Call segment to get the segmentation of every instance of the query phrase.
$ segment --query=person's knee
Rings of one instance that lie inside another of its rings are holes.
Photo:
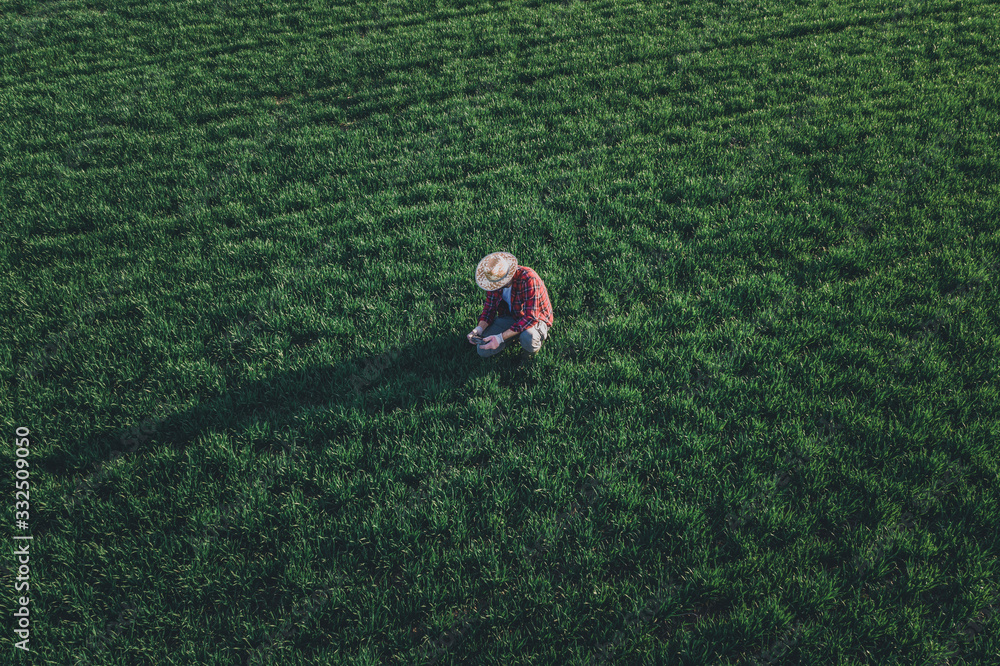
[[[540,348],[542,340],[541,336],[533,329],[522,332],[519,339],[521,345],[524,350],[530,353],[537,352]]]
[[[494,354],[496,350],[485,350],[481,348],[477,347],[477,351],[478,355],[482,358],[489,358]]]

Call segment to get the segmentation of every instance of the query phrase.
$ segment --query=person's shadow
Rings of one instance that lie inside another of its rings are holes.
[[[62,500],[70,511],[95,489],[103,495],[109,493],[106,468],[119,458],[148,455],[150,444],[168,445],[180,455],[206,433],[215,432],[241,437],[255,424],[264,424],[271,433],[300,431],[303,421],[317,421],[316,413],[355,410],[368,417],[407,412],[418,415],[425,425],[444,419],[483,395],[471,385],[491,373],[509,398],[497,403],[491,421],[497,421],[497,410],[516,413],[522,406],[516,398],[518,391],[534,385],[538,375],[532,363],[523,361],[517,341],[493,357],[483,359],[463,335],[451,335],[393,345],[380,355],[360,355],[326,364],[313,364],[264,378],[246,379],[239,358],[216,363],[226,377],[226,388],[220,391],[204,390],[194,406],[177,411],[168,404],[153,414],[138,414],[124,420],[119,427],[95,430],[82,444],[59,452],[40,455],[36,464],[46,473],[69,482],[70,490]],[[295,446],[306,449],[320,446],[317,441],[353,444],[343,433],[333,430],[327,433],[315,433]],[[287,437],[255,437],[254,454],[269,450],[276,454],[288,446]],[[377,434],[367,431],[359,439],[362,444],[379,446]],[[470,425],[453,422],[445,425],[458,431]],[[494,436],[501,440],[505,434],[501,426]],[[366,471],[379,475],[385,470],[374,468]],[[377,454],[364,459],[378,460]]]

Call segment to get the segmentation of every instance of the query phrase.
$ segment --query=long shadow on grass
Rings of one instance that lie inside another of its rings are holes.
[[[150,445],[172,444],[178,451],[185,449],[207,431],[241,434],[254,422],[266,422],[274,433],[302,426],[294,417],[307,410],[348,406],[368,415],[414,410],[431,405],[466,404],[473,394],[469,383],[492,372],[502,387],[517,391],[535,380],[520,357],[519,348],[513,345],[492,358],[482,359],[463,336],[446,336],[393,348],[378,356],[362,356],[291,370],[284,370],[260,379],[245,379],[235,370],[236,362],[218,364],[227,375],[227,388],[220,393],[203,397],[195,407],[176,412],[167,404],[159,415],[134,414],[114,428],[96,431],[82,446],[40,457],[39,465],[52,475],[83,477],[77,482],[78,495],[103,484],[101,472],[109,462],[138,455]],[[254,452],[281,447],[277,442],[257,446]],[[505,408],[518,408],[516,399],[504,404]],[[330,439],[339,439],[339,433],[330,432]]]

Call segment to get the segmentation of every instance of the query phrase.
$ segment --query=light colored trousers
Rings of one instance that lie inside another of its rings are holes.
[[[537,353],[543,343],[548,337],[548,325],[544,322],[539,321],[530,328],[521,332],[518,338],[522,348],[529,353]],[[486,338],[493,335],[499,335],[511,327],[517,321],[512,317],[497,317],[480,337]],[[498,348],[493,350],[487,350],[477,347],[479,355],[484,358],[490,357],[504,350],[515,338],[511,338],[501,342]]]

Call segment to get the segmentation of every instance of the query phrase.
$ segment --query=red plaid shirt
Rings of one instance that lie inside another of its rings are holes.
[[[553,311],[547,290],[542,280],[534,270],[526,266],[519,266],[512,280],[507,286],[511,287],[511,304],[509,310],[502,296],[503,289],[488,291],[484,307],[479,319],[491,325],[498,314],[505,316],[520,317],[509,329],[517,334],[543,320],[550,328],[554,322]]]

